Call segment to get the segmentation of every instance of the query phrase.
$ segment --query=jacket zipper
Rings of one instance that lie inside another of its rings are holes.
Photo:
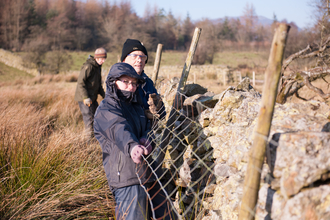
[[[119,183],[120,181],[120,174],[121,160],[121,153],[119,153],[119,160],[117,168],[117,172]]]

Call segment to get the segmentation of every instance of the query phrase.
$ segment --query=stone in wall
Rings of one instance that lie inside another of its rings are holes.
[[[309,132],[303,131],[301,132],[293,132],[281,134],[276,151],[276,155],[272,154],[271,156],[276,158],[273,175],[276,179],[280,179],[280,188],[282,195],[288,198],[296,194],[304,187],[306,187],[320,179],[322,175],[330,171],[330,132]]]
[[[326,219],[330,219],[330,188],[329,184],[318,186],[320,187],[309,188],[297,194],[293,197],[286,200],[281,194],[280,191],[274,191],[266,184],[260,189],[259,194],[259,198],[256,215],[256,220],[299,220],[304,219],[309,220]]]

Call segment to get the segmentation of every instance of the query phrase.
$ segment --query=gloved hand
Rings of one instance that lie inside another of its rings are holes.
[[[144,154],[146,155],[150,154],[152,150],[152,146],[150,141],[149,140],[145,138],[141,138],[139,141],[139,143],[145,147]]]
[[[149,111],[151,110],[145,110],[145,114],[148,119],[151,120],[154,118],[153,114]]]
[[[155,93],[149,95],[149,98],[147,103],[149,104],[149,109],[152,114],[158,116],[159,118],[159,111],[163,105],[162,99],[161,99],[160,95],[158,95]]]
[[[84,105],[88,106],[89,108],[92,103],[92,100],[89,98],[83,100]]]

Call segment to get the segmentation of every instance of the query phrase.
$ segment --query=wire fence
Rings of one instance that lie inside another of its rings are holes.
[[[202,138],[202,126],[196,121],[197,117],[201,111],[210,108],[197,101],[193,101],[192,105],[185,105],[183,102],[189,98],[183,94],[178,92],[176,100],[178,102],[171,109],[167,120],[159,120],[155,117],[152,130],[148,139],[156,144],[154,151],[143,159],[147,163],[153,174],[157,176],[157,180],[166,196],[172,212],[179,216],[184,216],[184,219],[193,219],[198,216],[203,215],[203,202],[209,198],[207,187],[215,183],[216,177],[214,173],[214,162],[212,156],[213,150],[207,145],[206,140]],[[163,115],[160,111],[159,115]]]

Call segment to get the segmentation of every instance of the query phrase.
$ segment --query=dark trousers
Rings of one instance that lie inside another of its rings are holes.
[[[94,137],[94,126],[93,128],[94,121],[94,117],[96,110],[98,106],[98,102],[97,101],[93,101],[89,108],[88,106],[87,106],[82,102],[78,102],[80,110],[82,114],[85,127],[85,134],[87,138]]]
[[[149,199],[144,189],[139,185],[134,185],[116,189],[113,193],[115,197],[116,205],[115,211],[117,220],[150,220],[153,216],[151,208],[152,208],[155,214],[156,219],[174,220],[178,219],[175,213],[171,208],[172,208],[162,190],[160,190],[160,187],[157,182],[155,185],[151,184],[146,187],[150,196],[152,203],[153,208],[149,203]]]

